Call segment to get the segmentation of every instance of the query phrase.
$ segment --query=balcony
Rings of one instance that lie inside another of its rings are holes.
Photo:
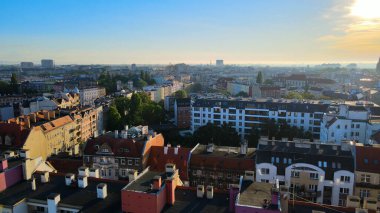
[[[339,193],[339,199],[343,199],[346,200],[348,195],[348,194]]]

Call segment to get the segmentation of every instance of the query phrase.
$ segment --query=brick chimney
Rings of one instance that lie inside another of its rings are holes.
[[[43,115],[45,120],[50,120],[50,116],[49,111],[43,111]]]
[[[155,176],[153,179],[153,189],[158,190],[161,188],[162,181],[161,180],[161,176]]]
[[[24,116],[24,123],[25,127],[29,129],[31,127],[30,118],[29,116]]]
[[[169,178],[165,180],[166,185],[167,197],[167,203],[170,205],[174,205],[175,201],[175,194],[176,184],[176,180],[172,178]]]
[[[2,160],[1,158],[0,171],[3,171],[8,168],[8,163],[7,159],[3,158]]]
[[[51,119],[55,119],[56,118],[56,114],[54,110],[50,111],[48,111],[49,115],[49,116]]]
[[[29,115],[30,119],[31,124],[32,123],[36,123],[37,121],[37,115],[34,113],[32,113]]]

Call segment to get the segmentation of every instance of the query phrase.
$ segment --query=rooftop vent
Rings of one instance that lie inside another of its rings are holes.
[[[97,198],[105,199],[107,196],[107,184],[103,183],[101,183],[97,185]]]

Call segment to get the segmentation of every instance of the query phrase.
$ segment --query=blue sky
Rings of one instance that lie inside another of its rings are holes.
[[[355,17],[346,18],[350,7],[355,2],[346,0],[187,0],[115,1],[97,0],[56,0],[52,1],[40,0],[1,0],[0,5],[0,61],[7,62],[32,61],[37,62],[42,58],[54,58],[58,64],[73,63],[89,63],[122,64],[138,63],[151,64],[159,63],[163,64],[183,62],[188,63],[207,63],[221,57],[228,63],[254,64],[259,63],[299,63],[345,61],[375,61],[380,52],[376,53],[376,45],[372,51],[350,49],[343,41],[349,33],[347,30]],[[377,25],[375,25],[374,36],[367,38],[375,43]]]

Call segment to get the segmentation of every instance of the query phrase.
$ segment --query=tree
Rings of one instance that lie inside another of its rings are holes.
[[[13,93],[18,93],[18,82],[17,77],[15,73],[12,73],[11,78],[10,86]]]
[[[248,142],[248,147],[251,147],[256,148],[258,144],[260,137],[260,131],[256,128],[252,128],[249,134],[246,138]]]
[[[256,83],[261,84],[263,83],[263,78],[262,73],[260,70],[259,72],[256,79]]]
[[[121,125],[121,116],[117,109],[115,105],[111,105],[108,112],[108,130],[116,130],[120,129]]]
[[[249,96],[246,92],[242,91],[241,91],[235,95],[238,97],[249,97]]]
[[[223,146],[239,146],[240,142],[240,138],[238,134],[236,133],[235,129],[230,126],[231,125],[224,124],[221,126],[209,123],[207,125],[203,126],[202,126],[195,131],[193,136],[193,140],[198,143],[205,144],[214,143],[212,144]]]
[[[175,92],[174,95],[176,98],[186,98],[187,96],[187,94],[185,90],[179,90]]]
[[[187,88],[187,91],[190,93],[197,93],[202,91],[202,85],[199,83],[195,83],[191,85]]]

